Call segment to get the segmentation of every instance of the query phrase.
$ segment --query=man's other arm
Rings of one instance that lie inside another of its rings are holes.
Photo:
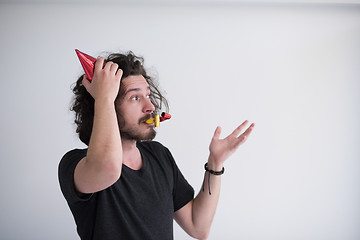
[[[195,198],[182,208],[175,212],[174,218],[181,227],[191,236],[198,239],[207,239],[209,234],[211,225],[214,217],[220,194],[221,180],[221,175],[212,175],[207,171],[203,182],[205,191],[200,191],[196,198]],[[228,136],[224,139],[219,139],[221,131],[220,126],[216,129],[209,148],[210,152],[208,163],[208,169],[215,171],[221,171],[223,167],[223,164],[228,157],[242,144],[246,141],[255,125],[251,124],[244,133],[240,134],[249,121],[245,121]],[[210,174],[210,187],[208,184],[208,179],[209,175]],[[209,189],[211,189],[211,196],[209,193]]]

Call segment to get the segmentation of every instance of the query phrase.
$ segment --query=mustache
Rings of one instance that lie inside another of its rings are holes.
[[[148,114],[143,117],[139,119],[139,124],[140,124],[145,121],[151,118],[152,118],[152,114]]]

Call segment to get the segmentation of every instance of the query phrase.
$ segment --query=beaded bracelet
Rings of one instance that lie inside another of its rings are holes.
[[[224,166],[221,171],[216,171],[209,169],[208,170],[208,165],[209,164],[205,163],[204,168],[205,168],[205,172],[204,177],[202,191],[204,192],[205,179],[206,173],[207,172],[209,172],[208,177],[208,181],[209,195],[211,195],[210,186],[210,174],[215,175],[220,175],[224,174],[224,169],[225,171]]]

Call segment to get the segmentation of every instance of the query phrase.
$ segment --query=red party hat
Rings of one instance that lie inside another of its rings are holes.
[[[77,55],[83,68],[88,79],[91,81],[93,76],[94,69],[95,63],[97,59],[82,52],[76,49],[75,50]]]

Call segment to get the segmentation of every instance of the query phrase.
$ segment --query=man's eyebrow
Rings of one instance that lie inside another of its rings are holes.
[[[131,88],[127,90],[126,91],[124,94],[125,95],[129,93],[130,92],[137,92],[141,91],[141,88]],[[150,90],[150,86],[148,87],[147,88],[146,90]]]

